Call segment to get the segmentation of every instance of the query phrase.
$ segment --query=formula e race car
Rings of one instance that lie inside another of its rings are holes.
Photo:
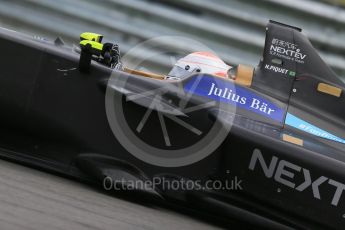
[[[319,56],[313,46],[298,28],[272,21],[267,26],[263,57],[256,69],[242,65],[232,67],[223,62],[214,54],[203,52],[194,53],[178,61],[169,74],[163,75],[128,68],[121,63],[118,46],[111,44],[102,44],[102,35],[88,33],[82,34],[78,53],[66,48],[59,39],[53,42],[39,40],[5,29],[0,29],[0,103],[1,107],[0,120],[0,154],[2,158],[40,168],[135,197],[168,206],[181,211],[214,220],[219,223],[237,229],[343,229],[345,222],[345,107],[344,84]]]

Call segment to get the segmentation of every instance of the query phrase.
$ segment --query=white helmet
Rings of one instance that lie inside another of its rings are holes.
[[[221,77],[227,77],[228,72],[232,67],[228,65],[217,56],[215,54],[208,52],[196,52],[188,55],[182,58],[176,63],[171,71],[167,76],[174,78],[182,79],[191,75],[195,73],[203,73]]]

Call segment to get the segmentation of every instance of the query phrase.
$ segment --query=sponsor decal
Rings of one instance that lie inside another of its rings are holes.
[[[287,69],[279,67],[272,65],[266,64],[265,67],[265,69],[270,71],[272,72],[279,73],[293,77],[297,76],[295,75],[297,74],[293,71],[290,71]]]
[[[236,85],[232,82],[224,79],[218,78],[213,77],[208,75],[204,75],[195,77],[188,81],[184,87],[186,92],[205,97],[209,98],[213,100],[229,104],[255,113],[268,118],[279,122],[283,121],[285,114],[285,110],[268,100],[258,95],[252,91],[243,87]],[[198,80],[198,87],[194,88],[193,87]]]
[[[307,122],[289,113],[288,113],[286,117],[285,124],[303,131],[316,136],[326,139],[338,142],[344,144],[345,144],[345,140],[330,133]]]
[[[271,44],[270,49],[269,51],[271,55],[286,59],[287,60],[294,61],[303,65],[306,59],[307,55],[302,52],[301,49],[299,49],[297,44],[295,44],[274,38],[273,37]]]
[[[338,206],[344,190],[345,190],[345,184],[332,179],[326,176],[320,176],[318,177],[314,175],[314,172],[309,169],[293,163],[283,159],[279,159],[279,158],[273,155],[269,161],[267,161],[267,154],[262,154],[261,150],[255,149],[253,152],[249,165],[249,170],[253,171],[258,170],[262,172],[267,178],[275,180],[278,183],[300,192],[304,191],[310,193],[310,197],[311,196],[316,199],[321,200],[329,198],[331,193],[330,204],[334,206]],[[324,188],[325,198],[320,191],[320,187]],[[326,187],[328,189],[326,193],[325,191]],[[300,178],[304,178],[301,182]]]

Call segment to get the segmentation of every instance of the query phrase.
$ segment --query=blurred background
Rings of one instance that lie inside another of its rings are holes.
[[[119,44],[123,54],[136,45],[151,38],[164,35],[183,36],[200,42],[208,46],[227,62],[234,65],[240,63],[257,66],[262,54],[264,43],[266,22],[271,19],[302,28],[305,33],[319,51],[324,60],[345,80],[345,0],[205,0],[0,0],[0,26],[54,40],[58,35],[69,45],[78,44],[80,32],[96,32],[105,35],[105,40],[115,42]],[[153,71],[165,73],[171,68],[172,62],[168,55],[165,57],[153,58],[148,68]],[[174,49],[189,49],[189,44],[171,41],[164,45]],[[149,53],[153,50],[147,49],[145,53]]]

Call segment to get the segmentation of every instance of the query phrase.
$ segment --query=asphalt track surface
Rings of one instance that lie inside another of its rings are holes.
[[[74,181],[12,163],[0,160],[0,230],[15,229],[21,230],[31,229],[35,230],[60,229],[66,230],[83,229],[115,230],[128,229],[175,229],[181,230],[184,229],[212,230],[217,228],[184,215],[171,211],[163,209],[149,207],[110,196],[88,186]]]

